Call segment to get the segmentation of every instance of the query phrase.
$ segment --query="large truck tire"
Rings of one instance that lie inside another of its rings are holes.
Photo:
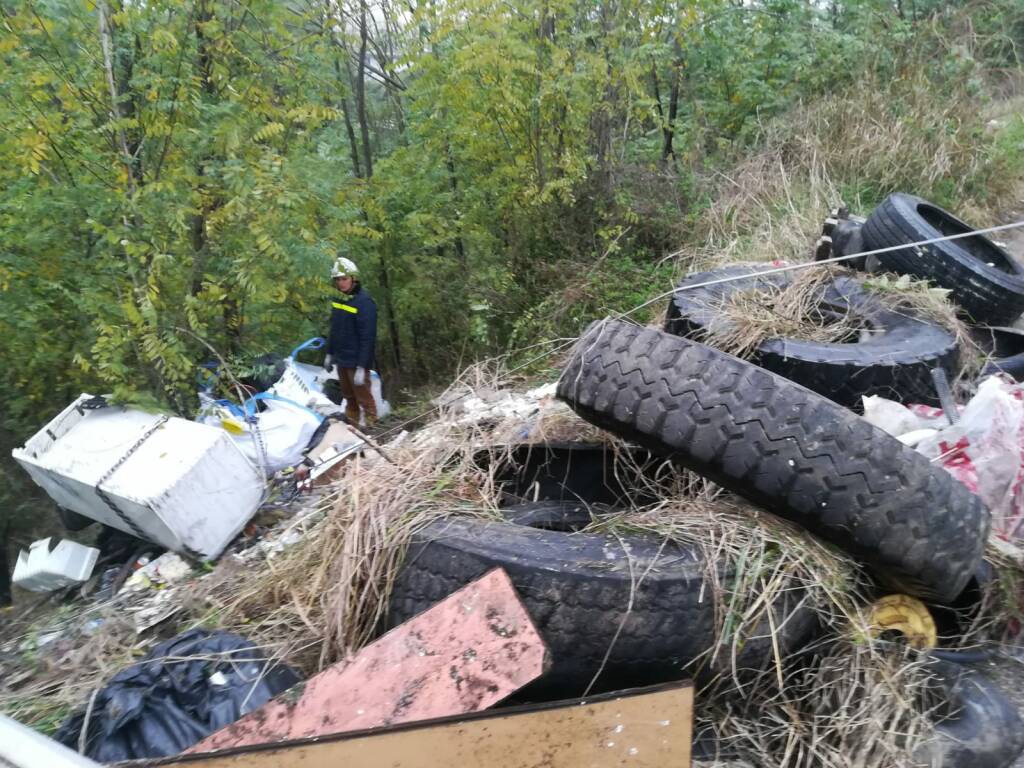
[[[496,567],[505,569],[550,651],[552,665],[546,676],[530,687],[533,695],[581,696],[597,675],[594,692],[677,680],[693,674],[692,664],[715,645],[719,615],[708,576],[714,573],[727,585],[733,573],[725,563],[709,563],[699,547],[665,543],[660,537],[635,533],[607,534],[573,532],[592,520],[586,506],[561,502],[543,502],[509,507],[500,522],[463,517],[445,519],[429,524],[414,537],[392,590],[386,625],[395,627]],[[740,649],[737,667],[761,669],[773,660],[772,625],[781,655],[791,652],[814,632],[818,621],[796,590],[771,607],[772,621],[765,615]],[[731,650],[726,648],[721,657],[731,660]]]
[[[852,277],[837,277],[825,290],[822,300],[823,307],[840,314],[851,314],[872,331],[860,339],[846,343],[830,343],[788,338],[768,339],[758,346],[751,361],[849,408],[859,408],[863,396],[878,395],[906,404],[917,403],[940,406],[930,371],[941,367],[952,380],[957,371],[958,349],[956,338],[940,326],[906,312],[894,311]],[[680,283],[670,305],[665,328],[668,332],[700,340],[711,329],[728,322],[722,311],[723,304],[735,293],[759,288],[783,289],[792,283],[792,273],[775,273],[757,277],[758,267],[749,265],[733,265],[689,276]],[[739,278],[728,282],[692,288],[721,278]]]
[[[1024,266],[984,235],[975,236],[877,253],[880,265],[888,271],[924,279],[951,291],[950,296],[974,322],[995,325],[1010,325],[1024,313]],[[947,236],[972,232],[973,228],[950,213],[920,198],[897,192],[890,196],[870,214],[863,227],[865,244],[870,251]]]
[[[791,520],[859,559],[880,582],[896,591],[938,602],[952,602],[964,588],[980,563],[991,520],[981,500],[944,470],[858,416],[816,393],[752,364],[694,341],[620,321],[606,320],[593,323],[579,341],[558,382],[557,393],[581,417],[698,472],[772,512]]]

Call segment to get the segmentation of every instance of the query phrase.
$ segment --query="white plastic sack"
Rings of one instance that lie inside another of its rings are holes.
[[[281,378],[270,390],[278,395],[302,404],[316,411],[327,414],[343,411],[346,404],[344,400],[338,406],[328,399],[323,392],[324,383],[329,380],[338,380],[336,369],[329,374],[321,367],[297,362],[292,358],[287,358],[285,371]],[[371,390],[377,409],[377,418],[383,418],[391,412],[391,406],[382,396],[381,378],[377,371],[370,371],[371,383]]]
[[[298,464],[303,458],[303,453],[322,419],[318,415],[295,403],[273,398],[263,399],[266,409],[247,419],[228,406],[219,404],[208,395],[200,392],[200,412],[196,418],[198,422],[220,427],[228,431],[236,445],[256,466],[261,467],[268,476],[279,470]]]
[[[916,450],[942,466],[982,499],[991,511],[993,532],[1007,539],[1024,537],[1024,387],[1003,376],[992,376],[982,381],[977,393],[966,406],[961,407],[958,423],[951,426],[941,410],[920,405],[906,407],[878,398],[865,398],[865,418],[876,426],[898,437],[912,431],[931,428],[936,432],[918,441]]]
[[[382,419],[391,413],[391,409],[389,402],[383,399],[381,379],[377,371],[370,371],[371,383],[371,392],[376,405],[377,415],[378,419]],[[361,417],[360,421],[362,424],[365,420]],[[342,407],[346,405],[343,399]]]

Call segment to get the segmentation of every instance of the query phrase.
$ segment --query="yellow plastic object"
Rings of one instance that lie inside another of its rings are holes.
[[[871,605],[869,616],[871,637],[878,637],[886,631],[896,631],[905,636],[911,647],[920,650],[936,647],[937,643],[937,629],[928,609],[919,599],[902,594],[895,594],[880,598]]]
[[[237,436],[245,434],[245,429],[243,425],[233,419],[227,418],[221,418],[221,427],[231,434]]]

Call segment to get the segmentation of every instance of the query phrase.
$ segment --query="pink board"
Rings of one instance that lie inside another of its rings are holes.
[[[474,712],[490,707],[543,674],[548,666],[547,649],[504,570],[495,569],[367,646],[348,662],[338,663],[200,742],[187,752],[194,753],[351,731]]]

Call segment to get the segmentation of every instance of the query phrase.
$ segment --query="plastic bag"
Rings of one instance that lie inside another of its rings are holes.
[[[268,476],[279,470],[299,463],[323,417],[301,405],[271,393],[264,393],[249,399],[243,408],[225,400],[217,400],[205,393],[199,393],[200,409],[195,421],[220,427],[230,433],[234,442],[253,464],[262,468]],[[256,404],[262,402],[265,410],[259,411]]]
[[[383,399],[381,378],[378,372],[370,370],[371,384],[371,390],[376,406],[378,420],[390,415],[391,407],[389,402]],[[362,417],[360,422],[363,423]]]
[[[238,635],[194,629],[158,645],[141,661],[116,674],[94,698],[85,741],[85,756],[104,764],[134,759],[163,757],[177,754],[264,704],[276,695],[299,682],[299,676],[288,667],[273,664],[251,643]],[[56,740],[77,751],[85,716],[83,711],[68,717],[55,736]]]
[[[1024,537],[1024,387],[1005,376],[991,376],[981,383],[976,394],[967,405],[959,408],[959,421],[951,426],[942,410],[920,405],[904,406],[879,398],[864,398],[865,418],[874,425],[898,437],[910,432],[929,428],[935,431],[916,442],[916,450],[942,466],[982,499],[991,511],[993,532],[1005,539]]]

